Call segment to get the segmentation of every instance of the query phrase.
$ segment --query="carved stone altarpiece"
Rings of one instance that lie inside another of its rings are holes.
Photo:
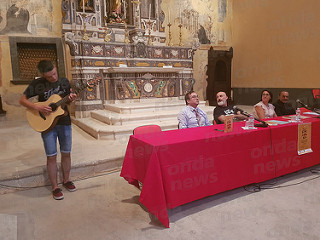
[[[187,91],[191,90],[194,82],[192,73],[193,63],[193,49],[179,46],[166,46],[165,29],[163,28],[164,14],[161,8],[161,0],[114,0],[110,1],[102,0],[64,0],[62,4],[63,12],[63,28],[65,43],[70,47],[72,82],[82,82],[87,79],[94,79],[101,76],[102,81],[93,88],[82,93],[81,104],[76,104],[76,111],[86,111],[94,109],[103,109],[104,103],[113,103],[124,100],[132,100],[144,98],[153,98],[182,97]]]

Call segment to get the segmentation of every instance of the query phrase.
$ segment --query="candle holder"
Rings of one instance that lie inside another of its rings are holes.
[[[149,29],[148,32],[149,37],[148,42],[149,45],[152,45],[151,34],[151,27],[153,24],[153,22],[149,19],[150,20],[145,23],[147,23],[149,27],[147,28]]]
[[[110,42],[111,41],[111,37],[110,34],[108,34],[107,22],[108,18],[107,16],[104,16],[105,22],[105,30],[104,28],[105,32],[105,36],[104,41],[106,42]]]
[[[182,31],[181,27],[182,29],[182,24],[181,23],[178,25],[179,29],[179,46],[182,46]]]
[[[168,46],[172,46],[174,44],[171,43],[172,37],[171,28],[172,24],[170,22],[167,24],[169,31],[168,33],[169,37],[168,35],[169,40],[167,44]]]
[[[127,44],[130,43],[128,31],[127,27],[127,23],[125,22],[124,22],[125,30],[125,40],[123,41]]]
[[[86,23],[87,15],[84,13],[81,14],[81,15],[83,19],[83,35],[82,39],[86,41],[90,40],[89,39],[89,37],[87,33]]]
[[[135,26],[139,28],[141,27],[140,18],[140,6],[141,2],[138,0],[134,0],[130,2],[134,4],[136,9],[135,12],[136,12],[135,17]]]

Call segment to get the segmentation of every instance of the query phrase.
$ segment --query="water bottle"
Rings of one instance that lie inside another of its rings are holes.
[[[296,121],[299,122],[301,121],[301,112],[300,108],[297,108],[296,111]]]
[[[249,119],[249,118],[245,120],[245,129],[249,129],[249,124],[250,126]]]
[[[248,121],[249,122],[248,127],[250,129],[254,128],[254,119],[253,114],[250,114]]]

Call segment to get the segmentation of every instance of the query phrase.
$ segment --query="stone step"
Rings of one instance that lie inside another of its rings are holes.
[[[137,127],[143,125],[155,124],[160,126],[163,131],[168,130],[177,129],[178,125],[178,120],[170,120],[164,121],[160,120],[156,121],[155,120],[145,121],[142,125],[141,122],[136,122],[129,125],[109,125],[102,122],[93,118],[76,118],[72,117],[72,122],[91,135],[97,139],[109,140],[113,140],[128,141],[129,136],[133,134],[133,130]]]
[[[166,130],[177,129],[178,125],[177,115],[185,106],[185,101],[177,99],[149,99],[149,101],[129,102],[118,102],[114,104],[105,104],[105,110],[94,110],[90,112],[90,117],[84,118],[72,118],[73,123],[97,139],[114,140],[122,140],[126,141],[133,132],[133,131],[137,126],[155,124],[160,126],[162,130]],[[205,101],[201,101],[199,105],[200,108],[207,113],[209,121],[212,123],[213,119],[213,111],[214,107],[210,106],[205,106]]]
[[[105,109],[114,112],[122,114],[128,114],[146,112],[154,112],[165,111],[173,109],[180,109],[185,106],[185,102],[184,100],[164,101],[157,101],[153,100],[149,102],[145,102],[133,103],[135,102],[128,103],[106,104],[104,106]],[[205,105],[205,101],[200,101],[199,106],[201,108]]]
[[[144,112],[129,114],[121,114],[107,110],[97,110],[91,111],[91,117],[104,123],[111,125],[127,125],[137,121],[142,124],[143,123],[147,123],[153,120],[154,121],[177,120],[177,116],[183,107],[179,106],[178,108],[174,108],[170,110],[158,111]],[[209,120],[212,120],[213,116],[212,117],[213,107],[201,107],[207,113]]]

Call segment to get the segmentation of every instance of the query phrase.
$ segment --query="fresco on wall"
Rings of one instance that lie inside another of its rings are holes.
[[[219,0],[218,3],[218,20],[219,22],[223,22],[225,20],[227,12],[227,4],[226,0]]]
[[[176,16],[176,21],[180,21],[185,29],[187,29],[190,34],[190,38],[186,40],[186,43],[191,43],[194,47],[194,45],[205,44],[215,44],[222,39],[218,39],[218,30],[215,23],[224,21],[227,15],[227,0],[182,0],[175,3],[175,8],[178,9]]]
[[[29,11],[23,8],[19,8],[14,4],[7,10],[6,17],[6,25],[4,29],[0,31],[0,34],[19,33],[26,33],[30,34],[30,33],[27,28],[28,27],[29,19]]]
[[[0,19],[3,21],[0,21],[0,34],[11,34],[18,33],[33,34],[37,34],[37,29],[41,28],[46,29],[49,31],[52,31],[52,23],[53,18],[52,13],[53,9],[51,0],[0,0]]]
[[[201,25],[200,24],[200,29],[198,31],[198,38],[200,43],[203,44],[210,44],[210,40],[208,38],[206,34],[206,32],[203,26]]]

